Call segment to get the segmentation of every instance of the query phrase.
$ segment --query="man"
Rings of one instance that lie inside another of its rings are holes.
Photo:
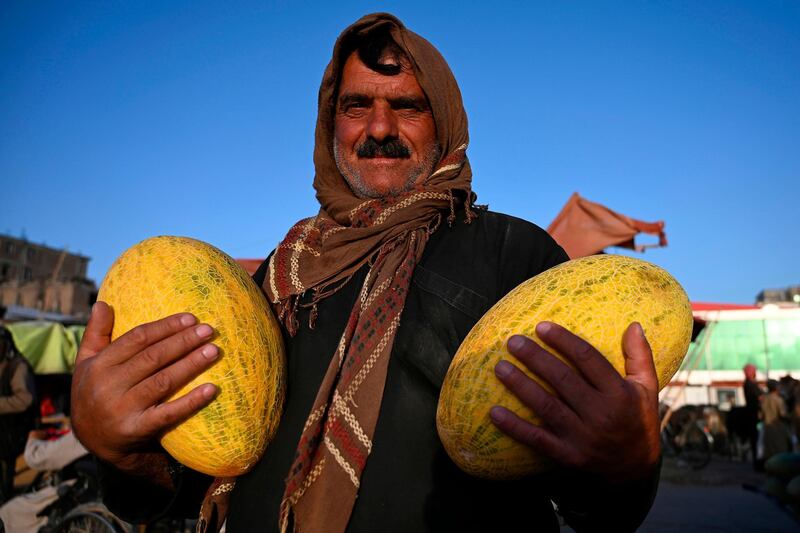
[[[777,454],[792,451],[792,444],[790,434],[786,423],[788,414],[785,402],[779,392],[777,380],[771,379],[767,383],[767,393],[762,399],[760,408],[763,427],[763,440],[764,450],[762,460],[766,462],[771,457]]]
[[[36,391],[33,373],[29,363],[20,353],[9,330],[0,326],[0,505],[13,497],[14,477],[17,457],[23,452],[28,434],[35,426],[37,415]]]
[[[659,457],[656,377],[650,350],[638,324],[630,327],[622,341],[628,356],[628,378],[619,377],[596,350],[555,324],[540,324],[539,337],[571,359],[578,370],[571,370],[529,339],[515,335],[507,342],[511,354],[551,383],[559,396],[551,396],[509,362],[496,367],[498,379],[544,417],[545,427],[532,426],[498,405],[491,413],[497,428],[563,464],[561,471],[501,484],[464,475],[446,456],[435,430],[435,413],[439,390],[453,353],[474,324],[491,305],[522,281],[567,259],[564,253],[541,228],[512,217],[475,209],[467,154],[467,121],[456,81],[437,49],[389,15],[377,14],[364,17],[341,34],[321,84],[314,156],[319,214],[296,224],[255,275],[284,325],[287,354],[287,399],[280,427],[259,464],[237,480],[215,480],[204,503],[204,519],[213,522],[227,514],[227,530],[380,531],[501,530],[527,523],[533,529],[558,530],[551,498],[574,526],[633,530],[645,516],[655,492]],[[212,331],[185,314],[157,321],[109,343],[113,316],[102,302],[93,311],[76,367],[73,391],[74,425],[80,439],[94,453],[111,465],[106,480],[108,506],[130,520],[193,505],[210,482],[189,472],[169,477],[169,462],[152,444],[159,433],[209,402],[215,391],[212,385],[202,385],[179,400],[162,403],[171,393],[210,364],[202,355]],[[150,484],[121,473],[150,475]]]
[[[761,400],[763,393],[756,380],[756,367],[752,364],[746,364],[743,368],[745,379],[743,386],[745,398],[745,418],[744,422],[746,429],[751,452],[754,469],[758,471],[763,470],[763,461],[759,460],[757,451],[758,445],[758,426]]]

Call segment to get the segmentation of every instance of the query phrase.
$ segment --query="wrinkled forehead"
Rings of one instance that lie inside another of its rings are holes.
[[[363,37],[357,41],[345,41],[339,51],[336,63],[337,67],[335,71],[334,103],[345,81],[349,84],[354,76],[387,82],[397,77],[412,77],[427,99],[427,95],[419,83],[419,78],[416,73],[414,63],[406,51],[401,48],[390,35],[379,33],[378,35]]]
[[[392,58],[386,59],[396,63],[384,63],[384,65],[399,67],[399,71],[388,73],[376,71],[365,64],[354,51],[345,62],[334,99],[334,106],[341,105],[344,100],[352,98],[377,97],[382,97],[413,100],[427,107],[429,103],[427,96],[420,85],[411,65],[407,60]]]

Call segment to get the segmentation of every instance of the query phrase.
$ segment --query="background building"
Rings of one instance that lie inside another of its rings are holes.
[[[8,319],[10,311],[22,318],[52,318],[56,316],[70,319],[74,321],[85,321],[88,317],[91,305],[96,298],[97,288],[94,282],[87,277],[89,257],[31,242],[26,239],[0,234],[0,305]]]
[[[794,285],[786,288],[774,289],[765,289],[758,293],[756,297],[756,302],[759,304],[767,304],[771,303],[780,305],[781,304],[789,304],[800,305],[800,285]]]
[[[742,384],[744,379],[743,368],[747,363],[757,367],[757,380],[763,387],[768,379],[779,379],[787,375],[800,379],[800,310],[797,306],[716,304],[692,302],[694,319],[702,321],[704,327],[690,347],[681,367],[670,383],[660,394],[660,399],[674,408],[687,404],[720,406],[724,410],[745,404]]]

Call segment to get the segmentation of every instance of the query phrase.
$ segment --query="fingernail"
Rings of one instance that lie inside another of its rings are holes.
[[[525,343],[525,338],[520,335],[511,336],[507,342],[507,347],[509,351],[516,351],[520,350],[524,347]]]
[[[644,332],[642,327],[640,323],[638,322],[634,322],[634,327],[638,336],[643,337],[644,337]]]
[[[196,319],[193,315],[189,314],[185,314],[180,317],[180,323],[185,326],[190,326],[196,323]]]
[[[208,325],[206,324],[202,324],[195,329],[195,331],[198,336],[202,338],[209,337],[213,333],[213,329]]]
[[[511,374],[514,368],[512,364],[504,360],[502,360],[496,364],[495,369],[495,373],[499,378],[504,378]]]
[[[507,418],[507,414],[503,408],[496,406],[490,409],[490,417],[494,422],[501,423]]]
[[[97,307],[97,302],[95,302],[92,306],[90,312],[90,317],[94,314]]]
[[[219,352],[218,348],[214,344],[210,344],[205,346],[201,350],[201,354],[207,359],[211,360],[216,358]]]
[[[546,334],[552,329],[552,324],[549,322],[540,322],[538,325],[537,323],[536,330],[539,335]]]
[[[201,391],[204,398],[209,399],[213,397],[216,393],[216,387],[212,384],[207,384]]]

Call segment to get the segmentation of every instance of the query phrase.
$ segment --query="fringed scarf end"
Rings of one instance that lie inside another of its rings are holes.
[[[309,315],[309,329],[313,330],[315,326],[318,313],[318,303],[319,302],[315,301],[312,306]]]
[[[455,208],[455,198],[452,189],[448,189],[449,204],[450,212],[448,218],[447,217],[448,227],[452,227],[456,219]]]
[[[299,327],[299,323],[296,316],[299,299],[299,295],[292,295],[280,300],[275,306],[278,312],[277,317],[278,321],[283,324],[292,338],[297,332]]]
[[[475,200],[477,200],[477,195],[471,190],[467,192],[467,200],[465,203],[465,220],[467,224],[471,224],[478,216],[480,212],[484,212],[488,210],[488,204],[475,204]]]
[[[279,514],[279,523],[280,533],[287,533],[288,529],[289,516],[291,512],[291,506],[288,501],[284,500],[281,504]]]
[[[215,478],[207,491],[201,506],[199,515],[195,530],[196,533],[218,533],[222,528],[226,520],[228,511],[230,494],[235,486],[236,482],[236,478]]]

